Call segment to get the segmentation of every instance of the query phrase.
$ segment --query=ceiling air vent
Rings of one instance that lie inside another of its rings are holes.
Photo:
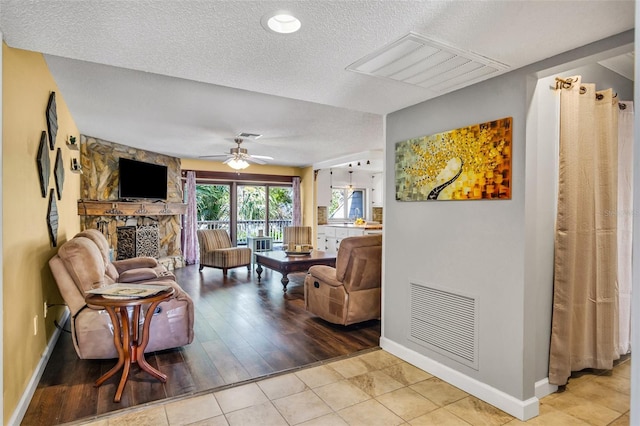
[[[444,92],[463,87],[494,76],[508,70],[508,66],[471,52],[466,52],[435,41],[414,33],[409,34],[377,51],[370,54],[349,66],[347,70],[389,79],[422,87],[437,92]]]

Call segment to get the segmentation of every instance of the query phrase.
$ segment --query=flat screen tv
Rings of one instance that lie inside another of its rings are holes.
[[[167,200],[167,168],[166,166],[149,163],[123,158],[119,158],[119,198],[122,200],[137,200],[141,199],[160,200]]]

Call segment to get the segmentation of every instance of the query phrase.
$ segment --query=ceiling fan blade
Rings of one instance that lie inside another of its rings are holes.
[[[197,158],[214,158],[225,157],[229,157],[232,155],[228,154],[218,154],[216,155],[210,155],[200,156]]]
[[[257,158],[254,156],[250,156],[246,158],[245,159],[245,160],[258,164],[267,164],[265,160],[264,162],[262,159]]]
[[[212,158],[227,157],[227,159],[222,163],[227,164],[234,160],[242,160],[250,162],[257,164],[267,164],[266,160],[273,160],[274,158],[270,156],[256,155],[250,155],[247,151],[247,149],[241,147],[241,143],[243,142],[242,138],[237,137],[233,140],[238,146],[234,148],[231,148],[229,154],[222,154],[202,156],[198,158]]]

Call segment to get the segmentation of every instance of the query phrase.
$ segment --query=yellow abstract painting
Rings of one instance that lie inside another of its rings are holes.
[[[405,201],[490,199],[511,199],[512,116],[450,131],[403,141],[396,144],[395,172],[396,200]]]

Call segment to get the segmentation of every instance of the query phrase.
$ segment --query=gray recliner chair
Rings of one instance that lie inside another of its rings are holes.
[[[132,272],[127,275],[125,269],[121,275],[113,264],[105,260],[101,251],[93,240],[80,233],[60,247],[57,254],[48,262],[61,294],[71,313],[71,330],[73,343],[77,354],[81,359],[105,359],[118,357],[113,340],[113,328],[108,313],[100,307],[88,306],[85,302],[86,292],[91,289],[115,283],[123,274],[129,283],[138,283],[168,285],[174,288],[175,294],[168,301],[161,303],[155,313],[150,329],[150,337],[145,352],[150,352],[183,346],[193,341],[194,308],[192,300],[173,279],[173,274],[155,275],[150,279],[132,280],[134,276],[140,277],[151,275],[152,266],[149,260],[139,259],[139,264],[146,265],[142,271],[129,268]],[[143,310],[143,315],[150,314]]]

